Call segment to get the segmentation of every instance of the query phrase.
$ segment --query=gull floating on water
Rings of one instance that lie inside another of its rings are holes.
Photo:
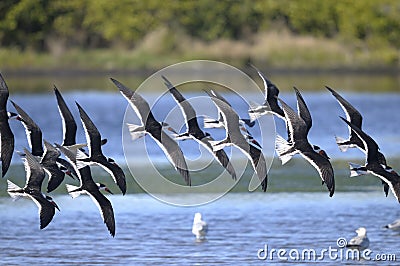
[[[206,222],[202,220],[202,216],[201,213],[196,213],[194,217],[192,229],[192,233],[196,236],[196,240],[199,241],[205,240],[206,235],[208,231],[208,226]]]
[[[353,238],[347,243],[346,247],[354,249],[358,249],[362,250],[368,248],[369,244],[369,240],[367,236],[367,233],[366,228],[362,227],[360,227],[355,231],[357,234],[357,236]]]
[[[384,228],[395,230],[400,230],[400,219],[398,219],[393,222],[384,226]]]

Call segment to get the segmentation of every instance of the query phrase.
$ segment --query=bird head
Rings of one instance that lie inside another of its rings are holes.
[[[107,158],[107,161],[112,164],[115,165],[117,165],[114,159],[110,158]]]
[[[111,194],[113,194],[109,188],[105,185],[101,183],[96,183],[99,189],[99,190],[103,190]]]
[[[315,145],[313,145],[313,148],[315,152],[316,152],[325,158],[329,160],[330,158],[325,151],[320,148],[319,146]]]
[[[359,236],[365,236],[367,231],[366,232],[366,228],[365,227],[361,227],[359,228],[355,231],[358,235]]]
[[[203,218],[202,217],[201,213],[197,212],[196,214],[195,212],[194,221],[199,221]]]
[[[8,119],[17,119],[18,116],[19,115],[13,112],[7,112]]]

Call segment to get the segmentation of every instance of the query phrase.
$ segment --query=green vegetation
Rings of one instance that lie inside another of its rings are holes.
[[[241,67],[249,60],[263,67],[296,69],[303,68],[337,68],[341,67],[354,68],[398,68],[400,64],[400,2],[396,0],[365,0],[361,1],[343,0],[304,0],[292,1],[288,0],[200,1],[122,0],[118,1],[96,0],[2,0],[0,4],[0,60],[2,69],[67,69],[71,68],[92,69],[121,69],[158,68],[184,60],[195,59],[208,59],[219,60]]]

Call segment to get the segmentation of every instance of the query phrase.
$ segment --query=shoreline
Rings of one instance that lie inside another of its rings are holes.
[[[165,66],[158,69],[154,68],[125,68],[103,69],[75,68],[63,68],[43,69],[31,68],[9,69],[1,69],[2,73],[10,77],[41,77],[45,76],[62,77],[90,76],[94,77],[108,75],[118,75],[122,76],[127,75],[135,75],[148,76],[167,66]],[[400,68],[396,67],[368,67],[364,68],[350,67],[331,67],[333,68],[325,67],[295,68],[273,67],[266,67],[260,66],[259,68],[261,71],[270,75],[322,75],[329,74],[341,76],[352,75],[377,75],[400,76]],[[250,67],[237,67],[239,69],[247,74],[253,75],[254,70]]]

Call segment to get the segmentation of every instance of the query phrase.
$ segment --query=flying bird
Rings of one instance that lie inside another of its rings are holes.
[[[263,105],[259,105],[252,102],[249,111],[250,120],[253,121],[264,115],[271,113],[280,118],[285,119],[284,113],[282,109],[278,103],[277,98],[279,94],[279,90],[277,86],[273,83],[258,69],[253,65],[251,65],[257,72],[260,78],[262,79],[265,93],[265,99]]]
[[[0,150],[2,165],[2,177],[5,176],[9,168],[13,154],[14,150],[14,135],[10,127],[9,123],[9,119],[18,115],[7,111],[7,104],[9,96],[9,92],[8,87],[3,77],[0,72]]]
[[[360,129],[362,129],[362,124],[363,118],[359,111],[339,94],[331,88],[327,86],[325,86],[332,94],[337,100],[339,104],[343,110],[346,116],[346,120],[348,121]],[[356,133],[355,134],[349,125],[348,127],[349,133],[349,137],[347,140],[343,138],[336,136],[336,141],[339,148],[342,152],[346,152],[350,148],[359,148],[362,152],[366,153],[364,145],[362,141]],[[385,165],[387,167],[386,157],[380,152],[378,150],[378,158],[381,164]],[[383,180],[382,183],[384,187],[384,191],[386,196],[388,195],[389,187]],[[353,171],[353,176],[361,175],[362,171]]]
[[[267,188],[267,184],[268,180],[267,173],[266,162],[261,149],[255,146],[256,145],[251,145],[242,133],[238,115],[231,106],[224,101],[219,98],[217,94],[212,90],[209,92],[207,92],[215,105],[218,109],[220,114],[222,115],[225,126],[226,134],[226,138],[220,141],[210,141],[211,145],[212,143],[214,151],[222,149],[227,146],[234,146],[241,150],[251,161],[251,163],[261,183],[262,189],[265,192]]]
[[[190,186],[191,182],[190,176],[184,156],[179,146],[169,135],[164,132],[162,124],[156,120],[150,109],[149,105],[141,95],[131,90],[115,79],[111,78],[111,80],[117,87],[141,120],[141,125],[128,124],[131,135],[135,138],[137,134],[141,135],[148,134],[153,138],[177,171],[182,175],[186,184]]]
[[[85,132],[87,143],[88,143],[89,157],[82,159],[77,159],[91,164],[96,164],[100,166],[110,174],[114,181],[118,186],[123,194],[127,193],[126,192],[126,180],[125,175],[123,171],[116,163],[112,158],[108,158],[103,154],[101,146],[101,137],[100,133],[94,123],[80,105],[76,103],[79,110],[80,115],[82,124]]]
[[[176,139],[192,138],[205,148],[212,153],[217,160],[230,174],[232,178],[236,180],[236,174],[234,168],[230,162],[228,157],[224,150],[214,151],[210,142],[214,140],[210,134],[201,130],[197,120],[196,112],[192,106],[174,86],[170,82],[166,77],[162,76],[167,87],[177,103],[181,109],[185,120],[187,130],[184,134],[179,134]]]
[[[59,150],[58,150],[45,140],[44,141],[44,151],[43,155],[40,160],[40,164],[43,166],[44,170],[48,175],[49,181],[48,180],[47,192],[51,192],[57,188],[61,184],[64,179],[65,175],[66,172],[62,171],[59,166],[59,164],[57,161],[61,154]]]
[[[326,87],[332,94],[337,100],[339,104],[343,110],[346,116],[346,120],[360,129],[362,129],[362,124],[363,118],[359,111],[339,94],[330,87],[326,86]],[[365,153],[365,148],[363,142],[356,133],[352,130],[350,126],[348,126],[349,133],[349,137],[347,140],[340,137],[336,137],[337,144],[342,152],[346,152],[348,148],[357,148]],[[380,162],[385,165],[387,165],[385,157],[380,151],[378,154]]]
[[[378,177],[387,184],[393,193],[396,198],[400,204],[400,177],[393,169],[382,164],[379,158],[379,147],[372,137],[371,137],[363,131],[342,117],[340,117],[358,136],[362,141],[365,148],[366,154],[366,162],[364,166],[355,166],[355,164],[351,164],[351,172],[355,172],[358,174],[359,170],[363,173],[369,173],[373,175]]]
[[[43,149],[42,136],[42,132],[40,128],[26,112],[18,105],[15,102],[11,101],[13,105],[17,111],[18,115],[17,120],[20,120],[23,125],[25,129],[26,134],[28,143],[31,150],[32,155],[37,156],[42,156],[44,151]]]
[[[39,210],[40,224],[40,229],[45,228],[52,220],[55,214],[55,209],[59,209],[57,205],[50,196],[45,195],[41,192],[41,188],[45,175],[44,169],[42,167],[36,159],[28,150],[24,149],[25,155],[23,159],[26,173],[26,184],[24,188],[21,188],[9,180],[8,181],[8,187],[7,191],[12,198],[16,200],[22,197],[30,198],[37,205]]]
[[[219,115],[218,120],[216,120],[213,118],[206,116],[204,116],[203,120],[203,124],[204,128],[224,128],[225,125],[223,119],[223,117],[220,112]],[[248,119],[240,118],[239,121],[243,128],[244,127],[245,129],[245,125],[249,127],[253,127],[255,125],[255,121],[251,121],[251,119]],[[216,91],[214,91],[215,96],[219,98],[219,99],[223,101],[230,106],[231,106],[229,102],[220,94]],[[206,93],[208,92],[206,91],[205,91]]]
[[[103,184],[99,183],[95,183],[92,177],[90,167],[77,160],[77,157],[87,157],[84,153],[78,149],[72,149],[56,144],[56,146],[65,156],[70,163],[74,166],[77,173],[80,181],[80,185],[79,187],[68,184],[66,185],[68,193],[74,198],[82,194],[86,194],[89,195],[98,208],[105,224],[110,233],[114,237],[115,235],[115,221],[113,208],[110,201],[99,191],[104,190],[112,194],[110,190]]]
[[[326,153],[317,146],[310,144],[307,137],[309,130],[309,125],[304,120],[301,115],[295,113],[295,111],[282,100],[278,98],[279,101],[283,108],[288,131],[288,135],[291,142],[287,141],[278,135],[276,142],[276,148],[278,155],[282,162],[283,165],[292,158],[292,156],[298,153],[312,165],[318,172],[322,180],[322,184],[326,184],[328,189],[330,192],[330,197],[332,197],[335,189],[334,172],[332,166]]]

